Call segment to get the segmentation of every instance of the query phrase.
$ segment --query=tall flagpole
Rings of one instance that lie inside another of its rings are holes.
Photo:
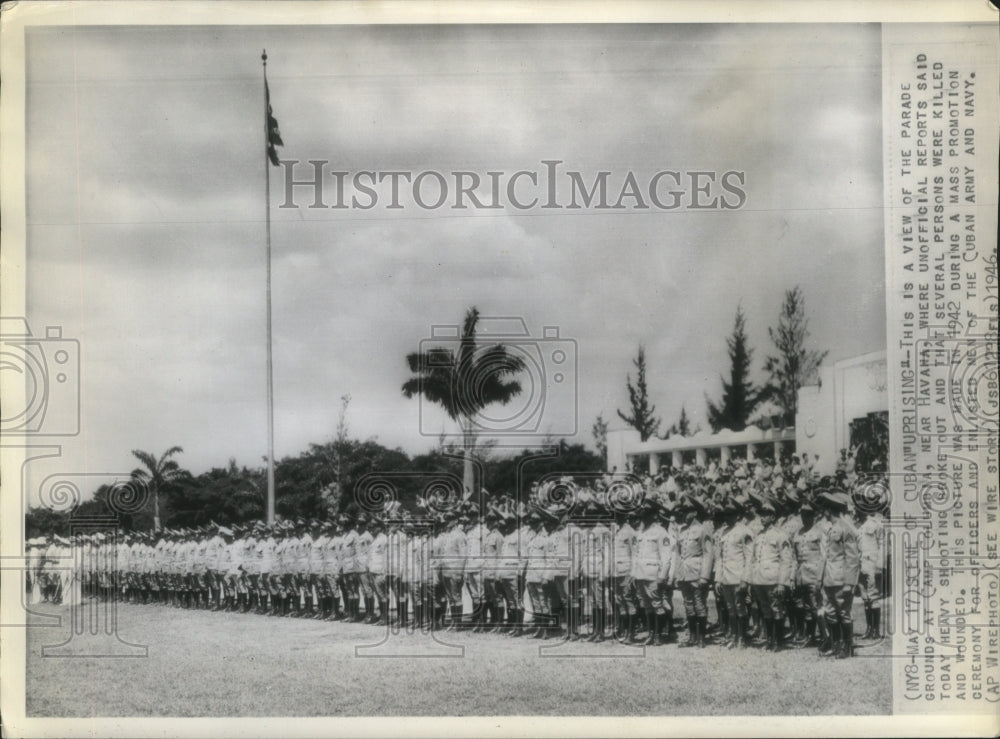
[[[270,137],[269,114],[266,87],[267,83],[266,74],[267,55],[265,49],[262,53],[263,75],[265,87],[264,114],[264,137],[266,238],[266,329],[267,351],[267,425],[268,429],[267,472],[267,510],[266,519],[269,526],[275,521],[275,489],[274,442],[273,379],[272,344],[271,273],[271,234],[270,211],[270,163],[268,154]]]

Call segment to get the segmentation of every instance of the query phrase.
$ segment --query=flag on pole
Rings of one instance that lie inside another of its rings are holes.
[[[267,116],[267,154],[270,161],[274,166],[279,166],[279,161],[275,146],[283,146],[283,143],[277,121],[273,114],[270,102],[269,90],[266,78],[265,79],[265,92]]]

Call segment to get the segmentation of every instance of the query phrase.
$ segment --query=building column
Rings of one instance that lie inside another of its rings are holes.
[[[649,473],[654,476],[659,473],[660,465],[660,461],[658,453],[649,453]]]
[[[730,462],[731,458],[731,451],[728,446],[724,446],[720,448],[720,461],[722,466],[726,465]]]
[[[672,467],[675,469],[681,469],[683,466],[683,457],[681,451],[675,449],[672,453]]]
[[[755,459],[755,455],[754,444],[748,442],[747,447],[746,457],[748,461],[752,461]]]
[[[780,464],[782,445],[780,441],[775,441],[773,446],[774,448],[774,459],[776,464]]]
[[[703,468],[706,467],[706,450],[703,448],[698,448],[696,451],[696,465],[697,465]]]

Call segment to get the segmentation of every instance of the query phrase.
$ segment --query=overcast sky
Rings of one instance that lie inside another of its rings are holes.
[[[542,159],[562,159],[564,169],[648,176],[659,169],[745,171],[747,204],[730,211],[472,211],[279,209],[281,170],[272,167],[273,303],[276,453],[284,457],[333,436],[340,395],[351,393],[351,432],[418,454],[436,443],[420,431],[452,430],[442,414],[418,417],[420,404],[399,391],[408,374],[404,359],[437,324],[457,323],[472,304],[487,316],[521,316],[534,336],[550,325],[577,344],[578,441],[591,444],[590,426],[599,412],[608,420],[628,404],[624,380],[639,341],[647,346],[652,396],[666,424],[675,421],[683,403],[695,422],[705,425],[705,391],[715,398],[728,365],[725,343],[738,303],[744,307],[758,381],[784,290],[802,285],[815,347],[829,349],[829,361],[885,348],[879,27],[875,26],[743,26],[396,27],[31,29],[27,38],[28,315],[36,333],[54,324],[81,341],[82,433],[64,444],[61,468],[86,472],[129,471],[132,447],[155,451],[183,445],[182,463],[196,473],[229,460],[258,465],[266,450],[263,98],[260,51],[268,48],[271,101],[284,138],[283,159],[324,159],[341,170],[540,171]],[[545,427],[558,432],[573,425],[573,396],[563,393],[546,408]]]

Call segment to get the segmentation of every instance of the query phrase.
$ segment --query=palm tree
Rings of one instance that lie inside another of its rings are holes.
[[[441,405],[452,420],[458,423],[462,433],[463,447],[463,484],[467,492],[475,493],[472,454],[476,442],[475,418],[484,408],[494,403],[505,404],[521,392],[521,384],[513,377],[525,369],[523,358],[511,354],[504,345],[478,346],[476,338],[476,329],[479,318],[479,311],[473,306],[466,313],[461,337],[456,352],[449,348],[439,347],[406,355],[409,370],[416,374],[403,384],[402,392],[408,399],[418,394],[430,401]]]
[[[170,459],[174,455],[184,451],[180,446],[173,446],[157,459],[153,454],[139,450],[132,450],[132,453],[146,468],[137,468],[130,473],[133,478],[143,483],[152,494],[154,503],[154,530],[160,530],[159,501],[159,493],[161,489],[183,478],[187,477],[188,473],[180,467],[176,460]]]

